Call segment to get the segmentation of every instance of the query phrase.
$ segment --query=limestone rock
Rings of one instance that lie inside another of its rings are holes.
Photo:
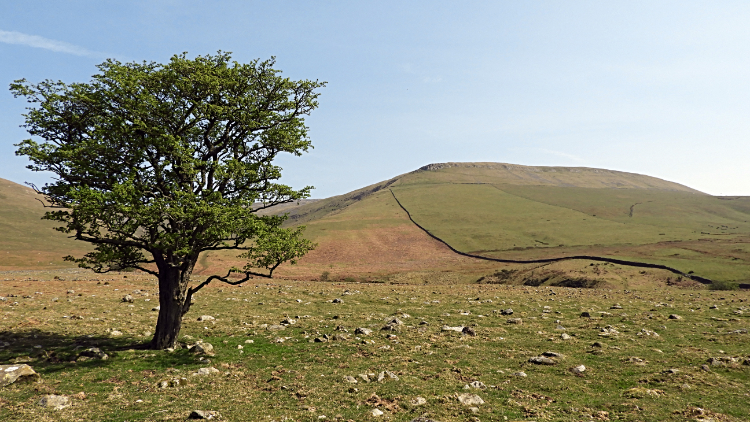
[[[539,365],[555,365],[556,361],[547,357],[541,356],[535,356],[537,357],[532,357],[528,359],[528,362],[531,363]]]
[[[484,400],[476,394],[466,393],[457,394],[458,401],[467,406],[472,406],[484,404]]]
[[[214,347],[209,343],[198,342],[200,343],[197,343],[189,349],[192,353],[200,355],[204,355],[213,356],[214,354]]]
[[[358,335],[370,335],[372,332],[372,330],[368,328],[360,328],[362,327],[355,329],[355,334]]]
[[[443,331],[450,331],[459,332],[459,333],[463,332],[464,327],[462,326],[457,326],[453,327],[446,325],[445,325],[440,329]]]
[[[193,410],[188,417],[188,419],[204,419],[209,420],[214,419],[219,420],[220,416],[218,412],[214,411]]]
[[[122,302],[128,303],[132,303],[134,302],[134,298],[129,294],[127,295],[126,295],[122,298]]]
[[[23,364],[17,364],[15,365],[0,365],[0,387],[6,386],[15,382],[39,382],[40,376],[29,365]]]
[[[503,315],[512,315],[514,313],[513,309],[509,308],[508,309],[502,310],[501,313]]]
[[[511,318],[507,320],[508,325],[509,324],[522,324],[523,322],[524,321],[520,318]]]
[[[70,406],[70,400],[67,396],[57,395],[45,395],[39,400],[38,405],[45,407],[49,407],[56,410],[60,410],[69,406]]]
[[[198,317],[197,321],[203,322],[208,321],[214,321],[215,319],[215,317],[208,315],[203,315],[199,317]]]
[[[676,314],[670,314],[668,318],[674,320],[681,320],[682,318],[682,317]]]

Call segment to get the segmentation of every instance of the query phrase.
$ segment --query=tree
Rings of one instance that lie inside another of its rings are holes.
[[[193,294],[214,280],[236,285],[254,276],[252,266],[269,268],[269,278],[281,262],[298,259],[315,245],[301,237],[301,231],[280,227],[286,216],[258,215],[259,210],[308,197],[311,187],[295,190],[278,182],[282,169],[272,163],[280,152],[298,156],[312,147],[303,118],[318,106],[316,89],[325,86],[325,82],[282,78],[273,59],[242,64],[232,61],[229,52],[187,59],[186,53],[173,56],[168,63],[104,61],[90,82],[69,84],[47,80],[35,85],[19,79],[9,87],[15,97],[25,97],[30,104],[24,126],[41,144],[30,138],[19,143],[16,154],[30,158],[29,170],[53,172],[55,179],[38,190],[54,208],[43,217],[62,224],[56,229],[93,245],[93,251],[82,257],[65,257],[97,272],[135,268],[158,277],[160,309],[155,333],[149,348],[164,349],[174,346]],[[233,268],[225,276],[213,275],[192,288],[190,278],[201,252],[236,249],[251,261],[242,271]],[[232,271],[245,273],[240,281],[229,278]]]

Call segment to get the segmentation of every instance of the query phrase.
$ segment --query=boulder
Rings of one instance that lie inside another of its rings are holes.
[[[209,420],[214,419],[219,420],[220,416],[218,412],[212,411],[194,410],[189,414],[188,419],[204,419]]]
[[[0,388],[16,382],[37,382],[40,380],[40,376],[29,365],[23,364],[18,364],[14,365],[0,365]]]
[[[129,294],[127,295],[126,295],[122,298],[122,302],[128,303],[132,303],[134,302],[134,298]]]
[[[189,349],[192,353],[201,355],[205,355],[214,356],[214,350],[213,346],[209,343],[204,343],[200,342],[197,343]]]
[[[370,335],[372,332],[372,330],[368,328],[364,328],[360,327],[361,328],[357,328],[354,333],[357,335]]]
[[[555,365],[556,361],[550,358],[542,356],[535,356],[537,357],[532,357],[528,359],[528,362],[531,363],[539,365]]]

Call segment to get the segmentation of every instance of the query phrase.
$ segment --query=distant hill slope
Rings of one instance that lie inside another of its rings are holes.
[[[4,179],[0,179],[0,269],[69,267],[74,265],[61,260],[64,255],[73,254],[83,254],[87,249],[85,244],[69,239],[65,234],[53,230],[55,223],[41,219],[45,211],[39,196],[32,189]]]
[[[291,225],[307,224],[309,237],[325,246],[333,258],[337,240],[356,231],[363,233],[381,229],[385,222],[378,219],[386,214],[386,205],[394,194],[419,224],[457,250],[492,257],[514,259],[533,259],[577,255],[594,255],[637,260],[672,266],[720,280],[750,280],[750,197],[721,198],[711,196],[679,184],[643,175],[600,169],[560,167],[535,167],[496,163],[444,163],[425,166],[418,170],[342,195],[287,209]],[[340,253],[351,255],[351,249]]]

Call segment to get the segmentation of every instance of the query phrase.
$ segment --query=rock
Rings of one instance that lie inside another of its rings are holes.
[[[403,322],[398,318],[394,318],[387,321],[386,322],[387,324],[392,325],[399,325],[397,326],[403,325]]]
[[[343,303],[343,300],[339,298],[336,298],[332,300],[332,303]]]
[[[107,360],[109,356],[100,349],[95,347],[93,347],[85,350],[79,353],[79,357],[83,356],[84,357],[88,357],[103,360]]]
[[[681,316],[674,314],[670,314],[668,318],[674,320],[681,320],[682,318]]]
[[[270,331],[279,331],[287,329],[285,325],[277,324],[267,325],[266,329]]]
[[[69,406],[70,406],[70,400],[67,396],[57,395],[45,395],[39,400],[37,404],[44,407],[50,407],[56,410],[60,410]]]
[[[527,375],[526,373],[522,371],[517,371],[519,372],[515,372],[511,375],[515,376],[520,377],[527,377]]]
[[[566,333],[562,333],[560,337],[563,340],[568,340],[572,339],[572,336],[571,336]]]
[[[328,339],[324,337],[317,337],[312,341],[316,343],[328,342]]]
[[[590,312],[585,311],[580,314],[581,319],[582,318],[591,318],[591,316]]]
[[[376,408],[370,411],[370,414],[374,417],[378,417],[383,415],[385,413],[380,410]]]
[[[557,363],[555,360],[542,356],[535,356],[537,357],[532,357],[528,359],[528,362],[531,363],[539,365],[554,365]]]
[[[502,310],[501,313],[503,315],[512,315],[514,313],[513,309],[509,308],[508,309]]]
[[[438,421],[422,416],[421,416],[409,421],[412,422],[438,422]]]
[[[425,398],[418,396],[416,397],[410,401],[411,404],[415,406],[419,406],[423,405],[427,403],[427,401]]]
[[[289,318],[282,320],[280,324],[283,325],[292,325],[296,324],[296,320],[294,319]]]
[[[344,379],[345,382],[354,384],[358,383],[357,379],[352,376],[345,376]]]
[[[221,372],[220,371],[214,367],[207,367],[205,368],[199,368],[197,372],[193,373],[193,375],[202,376],[209,375],[217,373]]]
[[[363,373],[362,374],[358,374],[358,377],[364,382],[369,382],[370,380],[368,375]]]
[[[399,329],[398,325],[392,324],[387,324],[380,329],[383,331],[399,331]]]
[[[203,322],[208,321],[213,321],[216,319],[212,316],[208,315],[203,315],[199,317],[198,317],[197,321]]]
[[[2,378],[0,378],[0,388],[16,382],[22,383],[27,382],[37,382],[40,380],[40,376],[29,365],[23,364],[19,364],[15,365],[0,365],[0,373]]]
[[[659,337],[661,336],[657,333],[653,331],[644,328],[639,332],[636,334],[639,336],[648,336]]]
[[[218,412],[212,411],[194,410],[189,414],[188,419],[204,419],[209,420],[214,419],[219,420],[220,416]]]
[[[468,384],[468,386],[472,388],[479,389],[486,389],[486,385],[480,381],[474,381]]]
[[[615,304],[611,306],[610,309],[623,309],[623,307],[619,304]]]
[[[197,343],[189,349],[192,353],[200,355],[204,355],[213,356],[214,354],[214,347],[209,343],[198,342],[200,343]]]
[[[549,351],[542,353],[542,356],[554,358],[564,359],[565,356],[563,354],[556,352]]]
[[[507,320],[508,325],[509,324],[522,324],[523,322],[524,321],[520,318],[511,318]]]
[[[457,399],[458,397],[459,402],[467,406],[472,406],[484,404],[484,400],[476,394],[466,393],[457,394]]]
[[[576,375],[580,375],[584,372],[586,371],[586,367],[583,365],[579,365],[569,369],[569,371]]]
[[[111,335],[109,336],[115,337],[122,336],[123,334],[122,332],[117,330],[114,330],[109,333]]]
[[[357,335],[370,335],[372,332],[372,330],[368,328],[364,328],[360,327],[361,328],[357,328],[354,333]]]
[[[132,303],[134,302],[134,298],[129,294],[127,295],[126,295],[122,298],[122,302],[128,303]]]
[[[557,326],[556,324],[555,330],[564,331],[566,330],[566,328],[558,324]]]
[[[470,336],[476,336],[476,333],[474,329],[470,327],[464,327],[462,331],[462,333]]]
[[[445,325],[441,328],[441,331],[450,331],[459,332],[459,333],[463,332],[464,327],[462,326],[457,326],[453,327]]]
[[[156,311],[156,312],[160,311],[160,306],[155,306],[157,307],[154,307],[150,310],[152,311]]]

